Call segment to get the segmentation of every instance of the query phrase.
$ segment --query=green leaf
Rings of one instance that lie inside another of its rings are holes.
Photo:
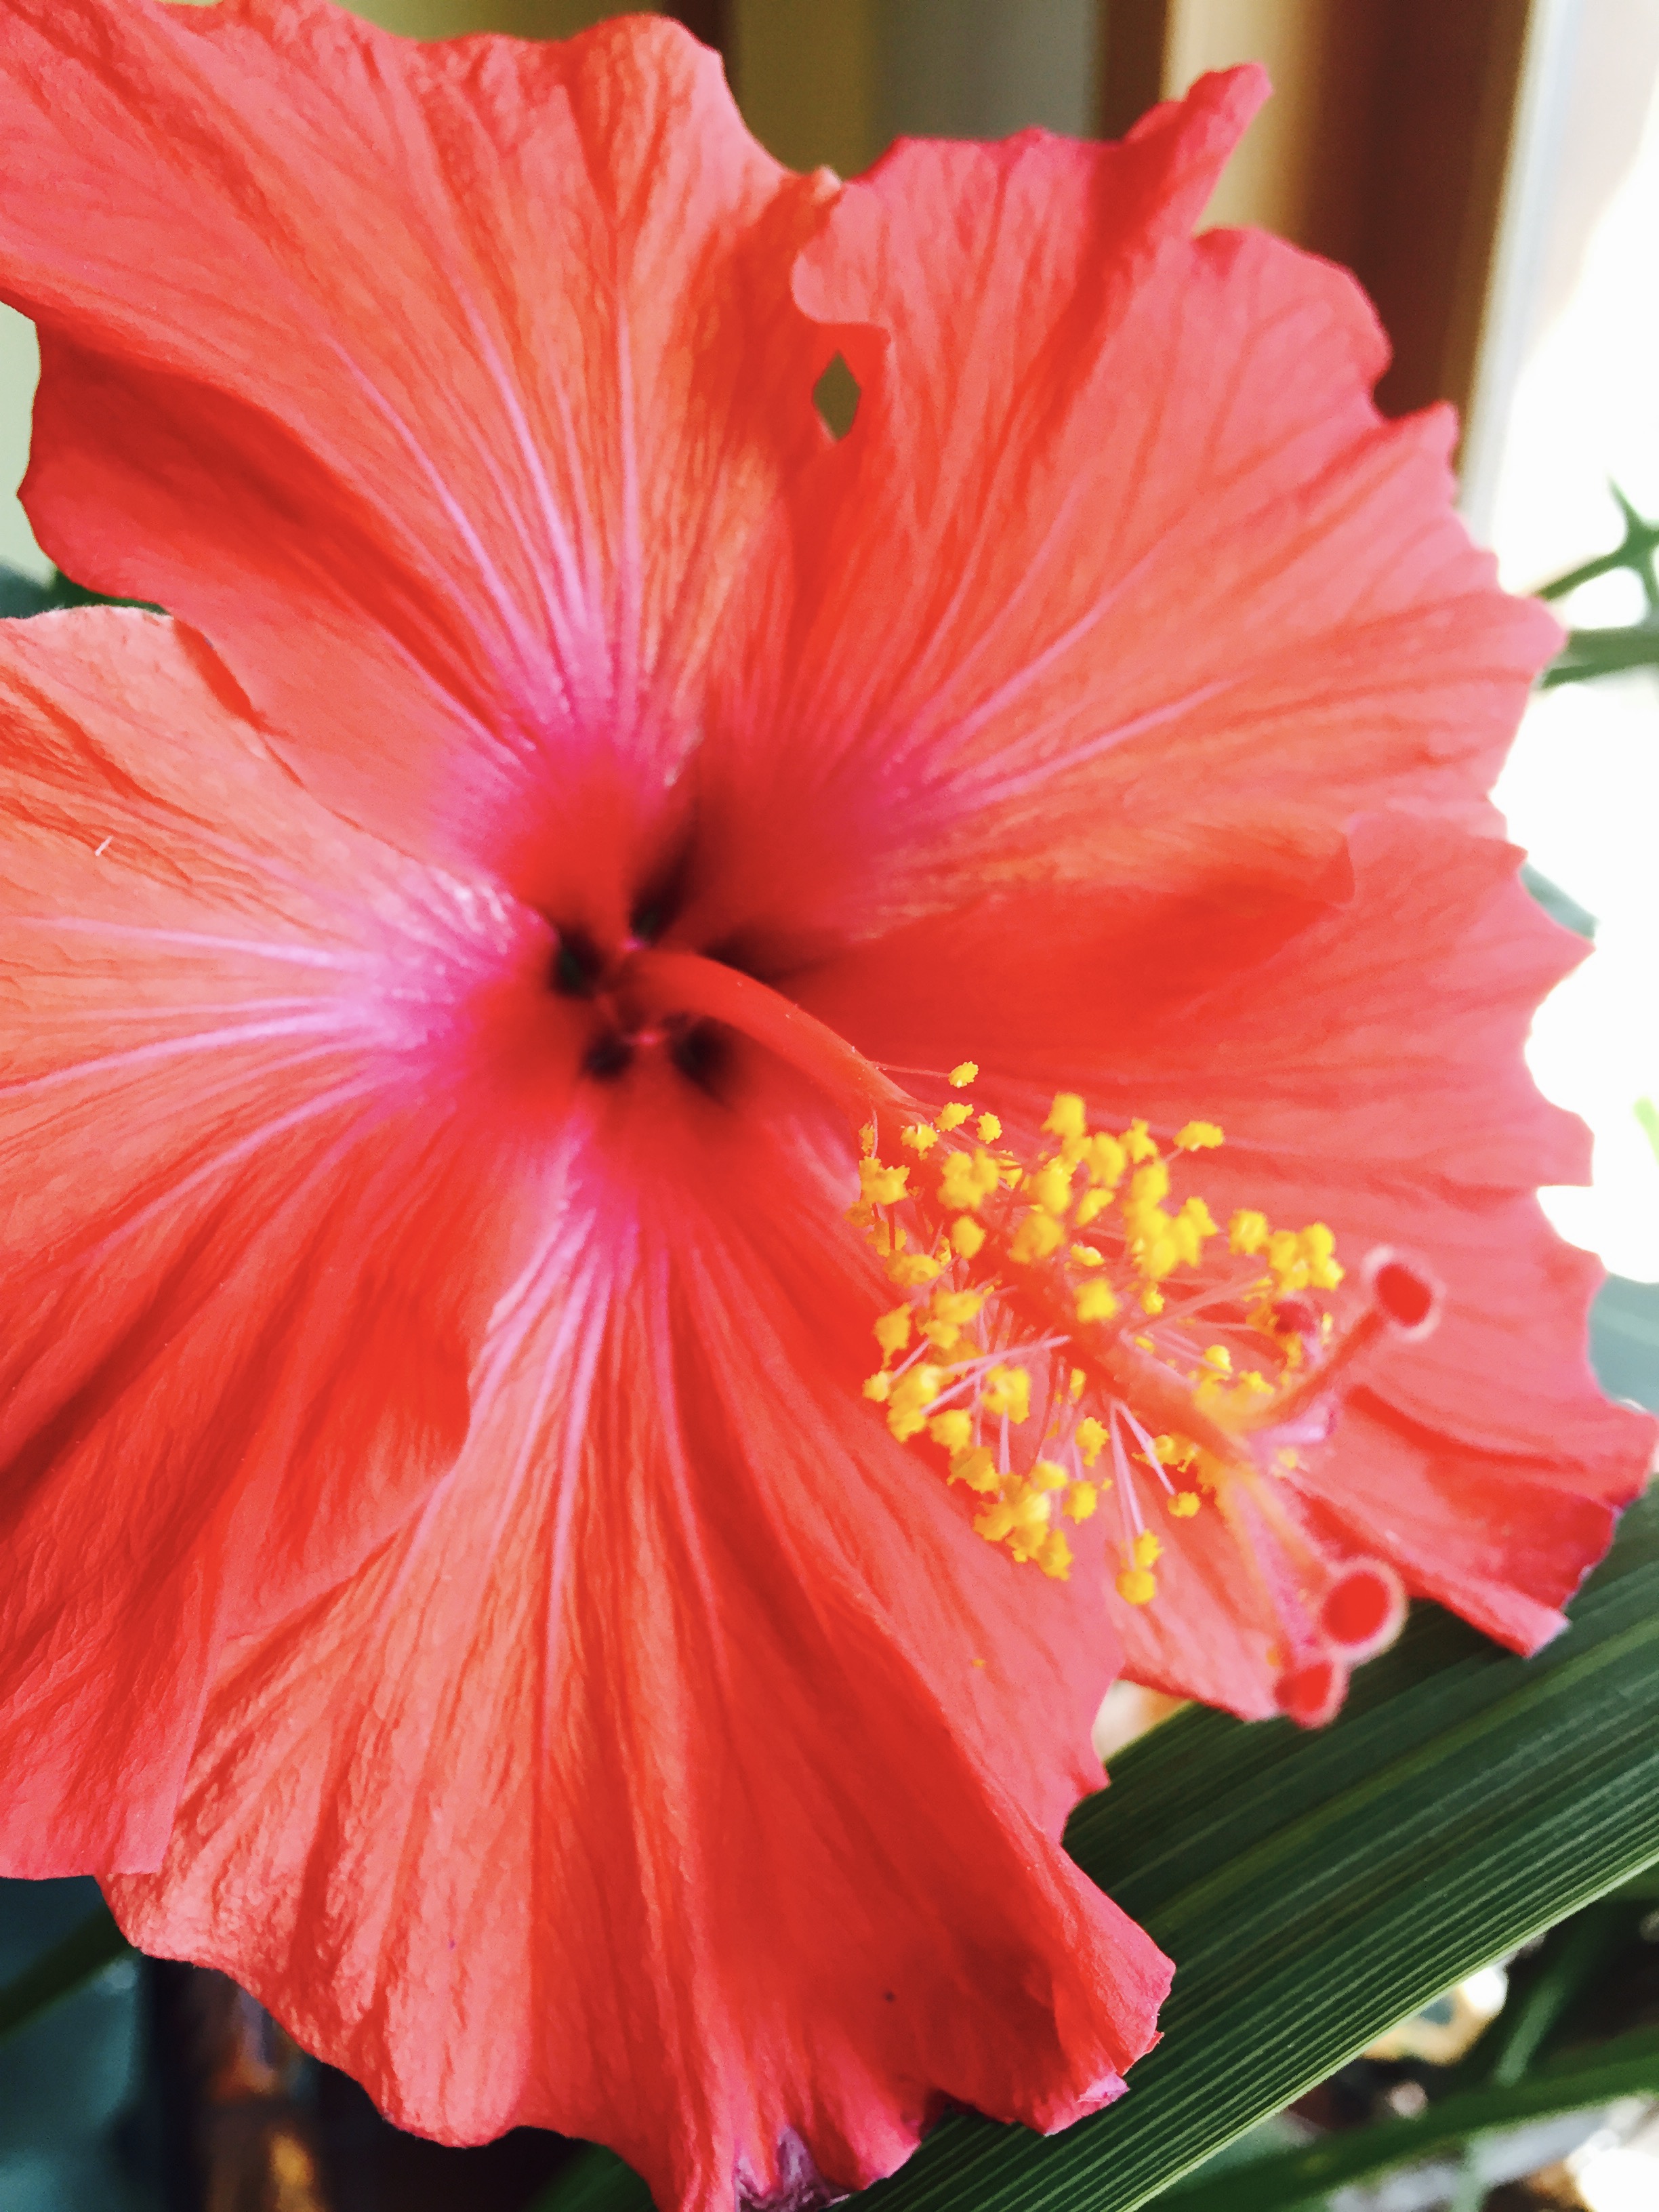
[[[0,2041],[27,2027],[116,1960],[130,1954],[131,1948],[106,1909],[94,1911],[0,1990]]]
[[[1659,2028],[1638,2029],[1591,2048],[1564,2057],[1515,2082],[1445,2098],[1417,2117],[1344,2131],[1291,2151],[1274,2154],[1170,2190],[1160,2202],[1171,2212],[1297,2212],[1322,2204],[1330,2191],[1458,2148],[1478,2136],[1604,2105],[1617,2098],[1659,2091]]]
[[[1133,2070],[1130,2092],[1117,2106],[1049,2140],[964,2115],[944,2122],[902,2172],[854,2200],[881,2212],[1131,2212],[1248,2127],[1307,2091],[1382,2032],[1493,1956],[1528,1940],[1659,1857],[1659,1494],[1632,1509],[1613,1554],[1574,1602],[1572,1628],[1534,1661],[1516,1660],[1433,1607],[1419,1607],[1395,1650],[1360,1670],[1339,1722],[1312,1734],[1189,1709],[1130,1748],[1115,1765],[1113,1787],[1079,1808],[1066,1839],[1079,1864],[1155,1936],[1179,1965],[1160,2046]],[[628,2170],[580,2159],[568,2173],[583,2185],[582,2212],[629,2212],[645,2201]],[[569,2202],[556,2183],[544,2212]]]

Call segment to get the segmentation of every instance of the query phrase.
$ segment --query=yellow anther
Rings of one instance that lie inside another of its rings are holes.
[[[1000,1500],[988,1505],[975,1516],[972,1524],[975,1533],[991,1542],[1001,1542],[1015,1528],[1015,1516],[1012,1509],[1006,1502]]]
[[[1231,1373],[1232,1366],[1231,1353],[1226,1346],[1217,1344],[1206,1347],[1202,1356],[1206,1365],[1224,1374]]]
[[[1158,1593],[1155,1577],[1148,1571],[1139,1569],[1130,1569],[1120,1573],[1116,1578],[1115,1585],[1118,1595],[1129,1603],[1138,1606],[1145,1605],[1152,1601]]]
[[[1062,1508],[1063,1512],[1075,1522],[1080,1522],[1091,1517],[1097,1508],[1099,1493],[1095,1484],[1086,1481],[1080,1481],[1073,1485]]]
[[[1043,1166],[1030,1180],[1030,1187],[1037,1203],[1056,1216],[1063,1216],[1070,1206],[1072,1178],[1066,1167],[1056,1162]]]
[[[951,1152],[943,1161],[940,1171],[940,1200],[945,1207],[952,1212],[974,1212],[1000,1187],[1001,1175],[998,1164],[989,1153],[981,1150],[971,1155],[959,1152]]]
[[[1127,1204],[1138,1207],[1155,1207],[1169,1194],[1170,1177],[1167,1165],[1160,1159],[1155,1158],[1137,1169],[1132,1179]]]
[[[1247,1370],[1238,1377],[1237,1389],[1240,1395],[1244,1396],[1273,1397],[1274,1388],[1259,1370]]]
[[[926,1410],[939,1395],[947,1372],[941,1367],[925,1363],[909,1370],[892,1385],[887,1417],[890,1431],[902,1442],[920,1432],[926,1425]]]
[[[1335,1237],[1328,1225],[1316,1222],[1303,1231],[1299,1241],[1301,1255],[1306,1266],[1309,1286],[1322,1290],[1335,1289],[1343,1279],[1345,1271],[1334,1260]]]
[[[1193,1121],[1186,1124],[1177,1133],[1175,1142],[1177,1148],[1183,1151],[1194,1151],[1219,1147],[1224,1140],[1222,1129],[1216,1124],[1203,1121]]]
[[[908,1306],[902,1306],[881,1316],[873,1325],[872,1332],[884,1355],[890,1358],[908,1344],[911,1333],[911,1313]]]
[[[1075,1307],[1076,1317],[1080,1323],[1101,1322],[1109,1319],[1118,1311],[1119,1303],[1109,1283],[1097,1277],[1083,1284],[1076,1292]]]
[[[1010,1246],[1011,1257],[1018,1263],[1025,1266],[1049,1257],[1066,1240],[1063,1223],[1053,1213],[1037,1206],[1027,1212],[1019,1222]]]
[[[1232,1215],[1229,1226],[1229,1248],[1235,1255],[1251,1255],[1261,1251],[1266,1246],[1270,1232],[1269,1222],[1264,1213],[1250,1209],[1240,1209]]]
[[[981,1141],[988,1145],[997,1142],[1002,1134],[1002,1125],[999,1117],[991,1112],[980,1114],[975,1123],[976,1132]]]
[[[971,1443],[973,1425],[971,1415],[965,1410],[954,1408],[933,1417],[927,1423],[928,1432],[933,1442],[954,1455],[963,1453]]]
[[[1085,1416],[1077,1423],[1074,1437],[1085,1464],[1092,1468],[1107,1440],[1106,1426],[1093,1416]]]
[[[963,1480],[969,1488],[981,1494],[988,1494],[999,1489],[1001,1478],[990,1448],[981,1446],[972,1450],[954,1455],[951,1462],[950,1480]]]
[[[1097,1187],[1086,1190],[1079,1200],[1075,1220],[1078,1228],[1085,1227],[1114,1202],[1112,1190]]]
[[[1196,1492],[1182,1491],[1175,1492],[1168,1500],[1168,1511],[1175,1517],[1183,1519],[1193,1517],[1200,1510],[1200,1500]]]
[[[1120,1182],[1128,1164],[1128,1155],[1123,1144],[1112,1135],[1103,1131],[1091,1139],[1087,1155],[1090,1175],[1095,1182],[1111,1190]]]
[[[1150,1531],[1143,1530],[1135,1536],[1133,1546],[1133,1565],[1142,1569],[1149,1569],[1157,1564],[1162,1554],[1162,1547],[1158,1538]]]
[[[1073,1366],[1069,1371],[1068,1384],[1068,1394],[1071,1401],[1074,1405],[1081,1397],[1087,1381],[1085,1370]]]
[[[1157,1347],[1154,1340],[1150,1335],[1139,1334],[1133,1340],[1139,1348],[1148,1352],[1155,1352]]]
[[[965,1325],[976,1317],[985,1302],[985,1292],[973,1290],[951,1291],[937,1289],[930,1300],[928,1316],[922,1324],[922,1333],[939,1351],[950,1352],[959,1344]]]
[[[1073,1554],[1063,1532],[1056,1528],[1050,1532],[1036,1554],[1036,1561],[1044,1574],[1054,1579],[1068,1579]]]
[[[1158,1147],[1149,1133],[1146,1121],[1138,1119],[1133,1122],[1129,1129],[1123,1133],[1121,1141],[1128,1158],[1137,1163],[1158,1159]]]
[[[961,1090],[976,1079],[980,1071],[978,1064],[971,1060],[965,1060],[954,1067],[950,1073],[948,1079],[951,1088]]]
[[[1030,1480],[1034,1489],[1042,1492],[1053,1492],[1066,1489],[1068,1480],[1066,1470],[1052,1462],[1038,1458],[1031,1468]]]
[[[902,1288],[915,1288],[935,1280],[944,1269],[940,1261],[926,1255],[916,1254],[893,1257],[887,1264],[886,1271],[890,1279]]]
[[[866,1378],[862,1386],[862,1394],[865,1398],[878,1403],[884,1403],[888,1401],[892,1385],[892,1376],[885,1370],[882,1370]]]
[[[925,1156],[938,1143],[938,1132],[929,1124],[919,1123],[907,1126],[901,1130],[901,1142],[921,1156]]]
[[[1022,1423],[1029,1417],[1030,1399],[1030,1377],[1026,1369],[998,1364],[990,1370],[980,1401],[984,1411],[994,1417],[1006,1417],[1014,1423]]]
[[[971,1107],[960,1101],[946,1103],[936,1118],[936,1127],[941,1131],[948,1133],[961,1127],[970,1117]]]
[[[1070,1256],[1076,1264],[1089,1269],[1099,1268],[1105,1264],[1105,1255],[1097,1248],[1085,1244],[1073,1243],[1070,1249]]]
[[[1180,1220],[1191,1223],[1200,1239],[1215,1236],[1219,1232],[1204,1200],[1200,1197],[1194,1195],[1188,1198],[1182,1206]]]
[[[1143,1310],[1150,1316],[1156,1316],[1164,1311],[1165,1302],[1162,1295],[1153,1284],[1148,1284],[1140,1295],[1139,1302]]]
[[[885,1166],[878,1158],[869,1157],[860,1161],[861,1197],[867,1202],[880,1205],[896,1203],[905,1196],[908,1171],[906,1166]]]
[[[1055,1096],[1049,1113],[1042,1126],[1045,1132],[1060,1139],[1079,1139],[1087,1135],[1085,1101],[1079,1094],[1061,1091]]]
[[[962,1214],[952,1223],[950,1232],[950,1242],[954,1251],[961,1257],[972,1260],[982,1248],[986,1241],[986,1231],[967,1214]]]

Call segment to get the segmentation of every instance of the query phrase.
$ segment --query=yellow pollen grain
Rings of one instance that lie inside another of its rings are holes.
[[[1132,1123],[1129,1129],[1124,1132],[1120,1140],[1129,1159],[1138,1163],[1158,1159],[1158,1147],[1149,1133],[1146,1121],[1138,1119]]]
[[[1224,1140],[1222,1129],[1214,1123],[1197,1120],[1188,1122],[1177,1133],[1175,1141],[1177,1150],[1192,1151],[1219,1147]]]
[[[960,1090],[975,1081],[980,1072],[978,1064],[972,1060],[964,1060],[957,1065],[950,1072],[948,1081],[952,1088]]]
[[[1062,1140],[1085,1137],[1087,1133],[1085,1103],[1080,1094],[1061,1091],[1055,1096],[1049,1113],[1042,1126],[1045,1132]]]
[[[972,1442],[972,1416],[964,1409],[951,1409],[932,1418],[927,1424],[928,1432],[933,1441],[953,1455],[963,1453]]]
[[[884,1353],[890,1358],[908,1344],[911,1334],[911,1313],[908,1305],[897,1308],[880,1316],[873,1325],[872,1332]]]
[[[1066,1238],[1062,1223],[1051,1212],[1041,1207],[1034,1207],[1023,1217],[1017,1228],[1010,1247],[1011,1256],[1019,1264],[1027,1265],[1048,1258]]]
[[[1000,1481],[994,1455],[988,1447],[981,1446],[969,1450],[953,1453],[948,1479],[952,1482],[961,1480],[975,1492],[984,1495],[997,1489]]]
[[[1021,1424],[1029,1418],[1030,1401],[1030,1378],[1027,1370],[999,1364],[991,1368],[980,1401],[984,1410],[994,1417],[1005,1417],[1013,1423]]]
[[[896,1437],[938,1451],[939,1470],[974,1494],[964,1513],[981,1536],[1056,1579],[1069,1574],[1072,1550],[1060,1525],[1093,1518],[1114,1485],[1101,1466],[1121,1418],[1169,1428],[1144,1448],[1147,1465],[1177,1472],[1160,1483],[1170,1523],[1189,1522],[1224,1485],[1226,1465],[1182,1436],[1178,1392],[1229,1429],[1271,1441],[1277,1400],[1291,1396],[1336,1325],[1331,1312],[1283,1306],[1287,1292],[1329,1291],[1343,1279],[1328,1224],[1275,1231],[1265,1213],[1246,1206],[1231,1214],[1224,1240],[1203,1195],[1171,1187],[1183,1160],[1223,1142],[1219,1125],[1195,1119],[1158,1142],[1143,1119],[1115,1135],[1090,1129],[1082,1095],[1060,1091],[1037,1139],[1005,1139],[1001,1121],[963,1096],[899,1131],[908,1167],[881,1159],[873,1123],[860,1133],[860,1196],[849,1216],[881,1260],[902,1303],[872,1322],[883,1367],[861,1385]],[[1162,1544],[1141,1526],[1143,1504],[1129,1489],[1128,1512],[1138,1534],[1107,1547],[1106,1571],[1125,1603],[1151,1603]],[[1090,1328],[1122,1315],[1132,1301],[1159,1323],[1139,1322],[1127,1366]],[[1041,1411],[1041,1457],[1014,1450],[1011,1430]],[[1206,1346],[1203,1316],[1225,1305],[1229,1341]],[[977,1064],[963,1061],[951,1074],[958,1092],[978,1076]],[[1264,1472],[1292,1461],[1264,1455]],[[1134,1365],[1140,1354],[1163,1381]]]
[[[908,1170],[904,1165],[887,1167],[878,1158],[872,1157],[860,1161],[861,1197],[868,1203],[881,1205],[896,1203],[906,1195]]]
[[[1048,1534],[1036,1555],[1037,1564],[1046,1576],[1054,1579],[1068,1579],[1073,1554],[1063,1532],[1056,1528]]]
[[[1269,1224],[1264,1213],[1250,1209],[1240,1209],[1232,1215],[1229,1226],[1229,1248],[1235,1255],[1251,1255],[1262,1250],[1266,1245],[1270,1233]]]
[[[1043,1168],[1031,1180],[1030,1186],[1036,1202],[1057,1217],[1063,1216],[1070,1206],[1072,1178],[1066,1169],[1058,1163],[1052,1163]]]

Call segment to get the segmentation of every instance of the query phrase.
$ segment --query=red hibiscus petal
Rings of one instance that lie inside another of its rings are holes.
[[[1185,234],[1210,178],[1261,89],[1252,72],[1204,82],[1120,146],[1087,146],[1030,133],[997,145],[904,144],[848,190],[803,257],[795,294],[838,342],[863,383],[857,420],[836,452],[792,482],[772,554],[755,572],[748,623],[729,627],[705,769],[710,813],[730,828],[708,867],[710,912],[771,927],[798,957],[827,937],[869,932],[1022,879],[1200,889],[1217,869],[1303,882],[1334,854],[1350,812],[1398,797],[1417,810],[1468,810],[1492,778],[1531,678],[1559,635],[1547,613],[1504,595],[1450,508],[1448,414],[1385,424],[1369,397],[1385,352],[1370,307],[1346,275],[1261,234]]]
[[[158,1863],[219,1646],[310,1597],[381,1546],[452,1458],[466,1431],[466,1366],[510,1262],[511,1194],[526,1177],[512,1060],[499,1041],[499,1002],[547,956],[542,925],[418,869],[325,813],[266,754],[200,646],[159,617],[98,611],[3,628],[5,1059],[0,1113],[8,1198],[0,1247],[0,1452],[9,1555],[27,1563],[4,1595],[0,1741],[8,1781],[0,1836],[9,1871],[30,1874]],[[553,1036],[532,1054],[538,1082],[559,1064]]]
[[[781,471],[825,442],[809,393],[830,346],[788,301],[790,260],[831,186],[782,172],[743,131],[714,57],[660,21],[611,24],[574,43],[400,41],[319,0],[234,0],[206,12],[133,0],[19,0],[0,39],[11,190],[0,233],[0,286],[42,325],[43,368],[26,503],[43,544],[78,581],[161,603],[210,635],[295,765],[333,805],[419,854],[483,858],[538,905],[578,896],[605,915],[635,888],[611,881],[620,837],[697,734],[697,676],[750,532]],[[562,836],[578,803],[595,817],[585,838]]]
[[[1087,1721],[1109,1658],[1098,1590],[1017,1569],[969,1532],[967,1505],[891,1440],[842,1372],[866,1327],[862,1256],[847,1237],[824,1250],[817,1195],[793,1158],[769,1169],[729,1114],[684,1115],[646,1087],[601,1106],[536,1280],[501,1322],[477,1371],[478,1419],[465,1453],[420,1517],[348,1586],[240,1651],[215,1693],[171,1854],[159,1875],[112,1886],[122,1921],[145,1946],[222,1963],[410,2125],[462,2141],[525,2120],[611,2142],[642,2170],[664,2205],[730,2205],[735,2184],[762,2202],[798,2172],[854,2188],[898,2164],[947,2100],[1051,2129],[1107,2100],[1148,2040],[1168,1966],[1056,1848],[1054,1816],[1088,1780]],[[667,1115],[680,1121],[672,1163],[653,1163]]]

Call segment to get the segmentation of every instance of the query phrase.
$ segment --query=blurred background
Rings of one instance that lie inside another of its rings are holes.
[[[1443,400],[1460,410],[1462,510],[1514,588],[1548,586],[1575,641],[1535,700],[1498,793],[1537,896],[1597,951],[1540,1013],[1530,1052],[1542,1087],[1593,1126],[1595,1186],[1545,1194],[1563,1233],[1601,1253],[1614,1275],[1596,1311],[1595,1357],[1609,1389],[1659,1406],[1659,590],[1647,517],[1659,515],[1659,0],[690,0],[668,12],[719,51],[749,127],[784,162],[856,174],[902,133],[994,137],[1028,126],[1111,137],[1205,70],[1252,58],[1267,64],[1276,89],[1213,198],[1206,222],[1258,224],[1354,269],[1376,302],[1395,356],[1377,397],[1389,414]],[[183,1968],[137,1968],[87,1884],[0,1884],[0,2212],[517,2212],[556,2182],[568,2148],[526,2132],[480,2153],[442,2152],[386,2128],[353,2084],[309,2064],[228,1983]],[[1638,1886],[1444,1999],[1243,2147],[1243,2154],[1419,2111],[1544,2007],[1549,2033],[1659,2021],[1659,1897]],[[1628,2097],[1547,2130],[1344,2189],[1334,2212],[1411,2212],[1435,2204],[1659,2212],[1659,2125],[1650,2100]],[[0,309],[0,554],[18,610],[53,583],[11,489],[25,467],[36,358],[30,325]],[[618,9],[581,0],[363,0],[357,11],[404,35],[564,37]],[[1128,1700],[1109,1723],[1119,1741],[1153,1716]]]

